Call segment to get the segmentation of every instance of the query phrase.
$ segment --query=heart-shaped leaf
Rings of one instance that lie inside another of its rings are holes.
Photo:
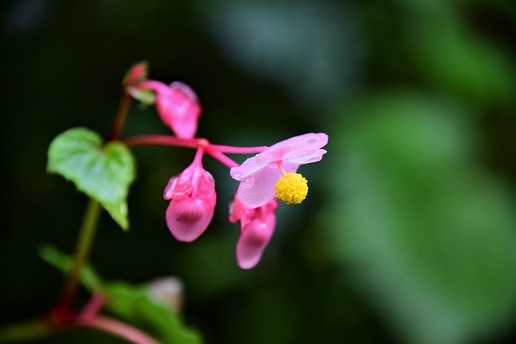
[[[128,193],[129,187],[135,177],[135,163],[131,152],[122,144],[118,142],[110,142],[104,145],[101,136],[87,128],[74,128],[66,131],[57,136],[50,145],[48,152],[48,160],[47,171],[58,174],[73,182],[79,190],[100,203],[110,214],[115,221],[125,230],[129,229],[128,213],[126,200]]]

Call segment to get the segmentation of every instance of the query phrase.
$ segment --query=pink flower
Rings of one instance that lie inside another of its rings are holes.
[[[242,165],[232,168],[230,172],[231,177],[240,182],[236,196],[243,205],[248,208],[257,208],[266,205],[270,200],[274,198],[276,193],[275,186],[281,176],[289,172],[296,172],[300,165],[320,161],[326,152],[322,147],[326,145],[328,141],[328,136],[323,133],[308,133],[303,135],[297,136],[291,138],[280,142],[268,148],[262,152],[246,160]]]
[[[158,81],[152,80],[147,80],[132,87],[139,89],[150,89],[156,93],[156,107],[162,121],[173,130],[176,135],[181,138],[194,138],[197,130],[198,122],[201,112],[201,108],[197,96],[189,86],[181,82],[176,81],[168,85]]]
[[[144,61],[133,65],[126,74],[123,80],[123,85],[130,85],[147,79],[148,69],[148,64]]]
[[[201,162],[195,161],[181,173],[177,176],[171,178],[165,188],[163,197],[167,200],[171,200],[166,212],[166,221],[169,229],[172,234],[177,240],[185,242],[191,242],[198,238],[207,228],[213,216],[216,202],[216,196],[214,180],[210,173],[204,170]]]
[[[241,222],[241,231],[236,250],[237,260],[240,267],[244,269],[250,269],[258,264],[265,248],[268,244],[272,237],[276,223],[276,218],[274,212],[278,206],[278,202],[273,198],[265,205],[255,208],[249,208],[242,204],[236,196],[230,206],[230,210],[229,221],[233,223],[237,221]]]

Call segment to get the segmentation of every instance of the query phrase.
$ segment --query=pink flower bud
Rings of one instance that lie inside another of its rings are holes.
[[[206,229],[211,221],[214,212],[214,208],[211,201],[200,197],[198,198],[185,197],[178,200],[172,200],[169,205],[166,212],[166,222],[172,234],[178,241],[187,242],[191,242],[198,238]]]
[[[158,113],[163,123],[171,128],[178,137],[183,138],[194,138],[197,130],[198,120],[202,110],[195,92],[187,85],[177,81],[167,85],[158,81],[148,80],[133,86],[133,88],[142,89],[150,89],[156,93],[156,105]]]
[[[166,222],[169,229],[172,234],[178,241],[191,242],[198,238],[207,228],[213,216],[216,202],[216,196],[214,179],[208,172],[204,170],[201,163],[194,161],[191,165],[186,168],[179,176],[171,178],[164,191],[164,198],[171,200],[166,212]]]
[[[129,70],[124,77],[123,82],[122,81],[123,86],[127,86],[135,83],[143,81],[147,79],[148,71],[148,66],[147,62],[144,61],[133,65]]]
[[[248,208],[240,202],[236,197],[230,206],[230,222],[235,222],[239,220],[241,224],[241,232],[236,249],[237,261],[240,267],[244,269],[251,269],[259,263],[264,250],[270,241],[274,232],[276,222],[276,218],[274,212],[278,205],[275,199],[270,200],[266,205],[256,208]]]

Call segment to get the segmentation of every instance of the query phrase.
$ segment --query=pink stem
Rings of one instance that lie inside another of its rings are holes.
[[[233,160],[231,159],[221,152],[217,150],[213,150],[211,145],[207,148],[207,153],[220,162],[230,168],[236,167],[240,165],[239,164]]]
[[[101,330],[107,333],[114,335],[131,343],[138,344],[159,344],[158,341],[139,330],[127,324],[113,318],[108,317],[106,316],[98,315],[89,319],[79,319],[76,324],[79,326]]]
[[[201,163],[202,162],[202,158],[204,154],[205,148],[205,146],[202,145],[198,146],[193,162]]]
[[[224,145],[222,145],[210,144],[210,147],[222,153],[237,154],[253,154],[262,152],[269,147],[265,146],[245,147],[230,146]]]
[[[84,320],[91,319],[96,316],[101,309],[106,303],[106,300],[104,296],[100,294],[96,293],[91,296],[91,297],[87,304],[83,307],[79,315],[79,318]]]
[[[124,141],[126,146],[130,147],[134,146],[153,145],[160,145],[175,146],[191,148],[197,148],[201,139],[187,139],[179,138],[174,136],[162,135],[143,135],[129,138]]]
[[[124,90],[115,119],[111,135],[109,140],[117,140],[120,134],[125,123],[126,118],[128,113],[129,107],[131,100],[131,96]]]

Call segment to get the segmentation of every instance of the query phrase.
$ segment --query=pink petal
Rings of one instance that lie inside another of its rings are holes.
[[[166,200],[171,200],[174,196],[174,191],[176,183],[178,178],[177,176],[174,176],[170,178],[167,185],[164,190],[163,197]]]
[[[274,215],[268,215],[264,221],[259,220],[255,220],[248,224],[242,231],[237,246],[236,252],[238,265],[243,269],[250,269],[257,265],[261,258],[263,251],[268,244],[273,234],[276,220]]]
[[[184,198],[174,199],[170,202],[166,212],[166,219],[167,225],[171,233],[178,241],[187,242],[191,242],[198,238],[207,228],[213,216],[215,204],[212,199],[204,197],[195,198],[185,197]]]
[[[320,148],[327,144],[328,140],[328,136],[323,133],[309,133],[290,138],[280,142],[268,148],[264,151],[246,160],[240,166],[232,168],[230,172],[231,177],[238,181],[242,181],[265,167],[278,161],[289,162],[299,165],[314,162],[321,160],[322,156],[326,151]]]
[[[197,132],[198,119],[201,113],[201,108],[197,100],[197,96],[195,94],[187,85],[177,82],[176,82],[171,85],[170,90],[172,91],[171,100],[174,106],[172,117],[170,123],[173,130],[178,137],[185,138],[193,138]]]
[[[203,169],[202,163],[194,161],[177,176],[171,177],[166,187],[165,187],[163,195],[164,199],[171,199],[191,195],[194,190],[196,195],[200,195],[209,196],[215,193],[214,187],[215,183],[214,179],[210,173]]]
[[[170,88],[178,90],[185,94],[190,100],[194,102],[198,102],[198,97],[191,87],[184,83],[179,81],[175,81],[170,84]]]
[[[231,177],[237,181],[241,181],[256,172],[270,164],[273,163],[268,157],[261,155],[263,153],[260,153],[246,160],[239,166],[231,168],[230,173]]]
[[[276,161],[280,160],[284,161],[288,161],[299,164],[304,164],[321,160],[322,156],[327,151],[320,149],[328,143],[328,136],[323,133],[309,133],[290,138],[274,145],[262,153],[271,160]],[[313,160],[318,158],[318,160]]]
[[[282,174],[276,164],[272,165],[269,165],[262,169],[256,172],[252,175],[241,181],[236,195],[240,201],[245,207],[252,208],[256,208],[264,205],[270,201],[270,200],[275,198],[275,184]],[[299,165],[287,163],[283,165],[287,172],[294,172],[298,170]]]
[[[198,119],[202,111],[197,96],[191,88],[185,84],[180,82],[173,82],[170,86],[158,81],[152,80],[147,80],[132,86],[136,88],[150,89],[156,93],[156,105],[158,113],[163,123],[171,128],[178,137],[185,138],[193,138],[197,132]]]

